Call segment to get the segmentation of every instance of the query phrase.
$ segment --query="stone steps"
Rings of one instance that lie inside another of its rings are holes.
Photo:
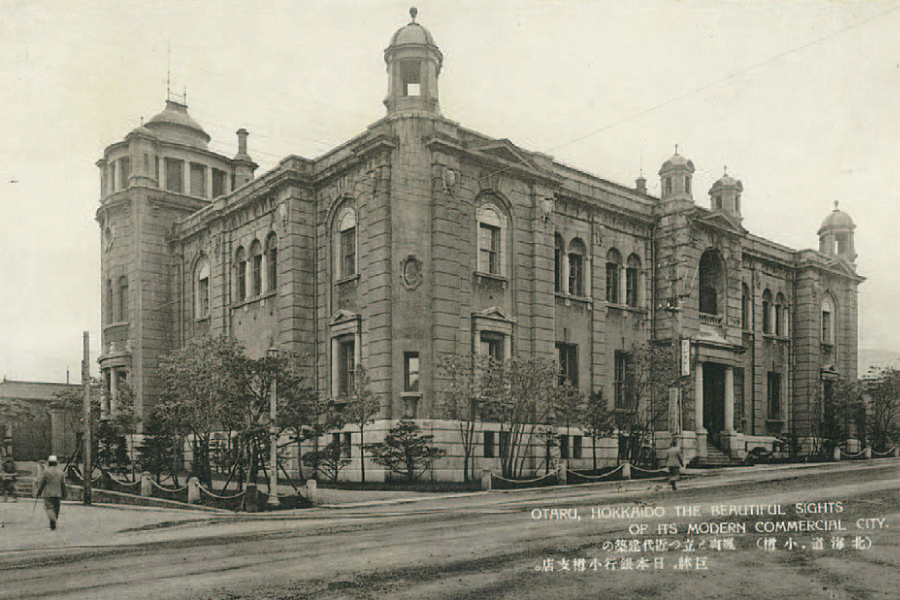
[[[744,465],[743,461],[729,456],[711,444],[707,446],[707,457],[702,457],[697,459],[695,466],[703,468],[713,468],[733,466],[740,466]]]

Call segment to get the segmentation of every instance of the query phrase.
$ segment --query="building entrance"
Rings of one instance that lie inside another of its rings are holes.
[[[703,424],[708,433],[708,439],[718,446],[718,435],[725,427],[725,365],[713,363],[703,363]]]

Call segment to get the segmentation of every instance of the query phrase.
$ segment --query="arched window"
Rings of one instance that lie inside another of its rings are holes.
[[[772,314],[772,308],[773,304],[771,291],[767,289],[763,292],[762,300],[763,322],[763,334],[773,334],[772,321],[773,323]]]
[[[779,336],[785,336],[785,321],[784,319],[785,303],[784,295],[780,292],[776,295],[774,307],[774,333]]]
[[[640,284],[639,286],[641,262],[639,257],[635,254],[631,254],[628,258],[626,264],[626,304],[630,307],[638,307],[640,300]]]
[[[118,321],[123,322],[128,321],[129,313],[128,289],[129,289],[127,277],[121,276],[118,281],[118,304],[119,308]]]
[[[262,248],[259,240],[255,240],[251,243],[250,250],[251,274],[251,296],[255,297],[261,295],[262,291]]]
[[[240,302],[246,299],[247,295],[246,281],[247,267],[245,252],[243,247],[239,247],[235,255],[235,293],[237,301]]]
[[[752,329],[751,320],[751,304],[750,291],[748,286],[746,283],[742,283],[741,317],[742,329],[748,331]]]
[[[210,271],[209,262],[205,256],[201,256],[196,265],[195,270],[195,317],[198,319],[203,319],[208,317],[210,308],[209,301],[209,291]]]
[[[555,293],[563,293],[564,279],[564,260],[565,252],[563,238],[557,233],[554,237],[554,255],[555,277]]]
[[[270,233],[266,241],[267,276],[267,291],[275,291],[277,288],[277,238],[274,233]]]
[[[719,315],[719,298],[724,295],[724,267],[717,251],[709,249],[701,257],[699,267],[699,312],[711,315]]]
[[[615,248],[608,250],[606,262],[606,301],[611,304],[620,304],[620,283],[619,278],[622,261],[621,256]]]
[[[106,318],[107,324],[114,322],[114,297],[113,284],[111,279],[108,279],[106,283]]]
[[[584,243],[578,238],[574,238],[569,246],[568,261],[569,270],[568,279],[568,293],[575,296],[586,296],[585,285],[585,257],[586,253]]]
[[[355,210],[349,206],[342,210],[338,219],[335,240],[335,255],[337,262],[335,266],[335,272],[339,280],[357,275],[357,218]]]
[[[821,341],[825,344],[834,344],[834,333],[835,305],[833,299],[827,295],[822,299],[822,328]]]
[[[477,245],[478,249],[477,264],[477,270],[482,273],[501,276],[506,276],[506,254],[505,249],[507,232],[505,215],[494,204],[484,204],[477,210]]]

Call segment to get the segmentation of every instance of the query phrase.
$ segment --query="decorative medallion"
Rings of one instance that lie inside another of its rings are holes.
[[[408,290],[414,290],[421,284],[423,279],[422,270],[422,262],[411,253],[400,263],[401,269],[401,284]]]

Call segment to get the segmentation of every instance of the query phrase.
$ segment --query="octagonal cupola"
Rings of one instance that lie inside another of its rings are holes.
[[[855,251],[854,236],[855,224],[850,216],[838,208],[838,202],[834,201],[834,210],[826,217],[818,231],[819,241],[819,251],[828,256],[845,260],[853,265],[857,256]]]
[[[741,194],[743,190],[742,183],[728,175],[726,166],[723,176],[715,182],[709,191],[711,210],[715,212],[723,212],[741,221]]]
[[[692,201],[692,178],[695,168],[692,161],[679,154],[676,146],[675,154],[664,163],[659,172],[661,180],[661,200],[681,200]]]
[[[396,32],[384,54],[389,80],[388,94],[384,101],[389,113],[410,110],[419,110],[440,114],[438,95],[438,79],[442,64],[443,57],[430,32],[416,21],[417,10],[414,6],[410,11],[411,21]]]

